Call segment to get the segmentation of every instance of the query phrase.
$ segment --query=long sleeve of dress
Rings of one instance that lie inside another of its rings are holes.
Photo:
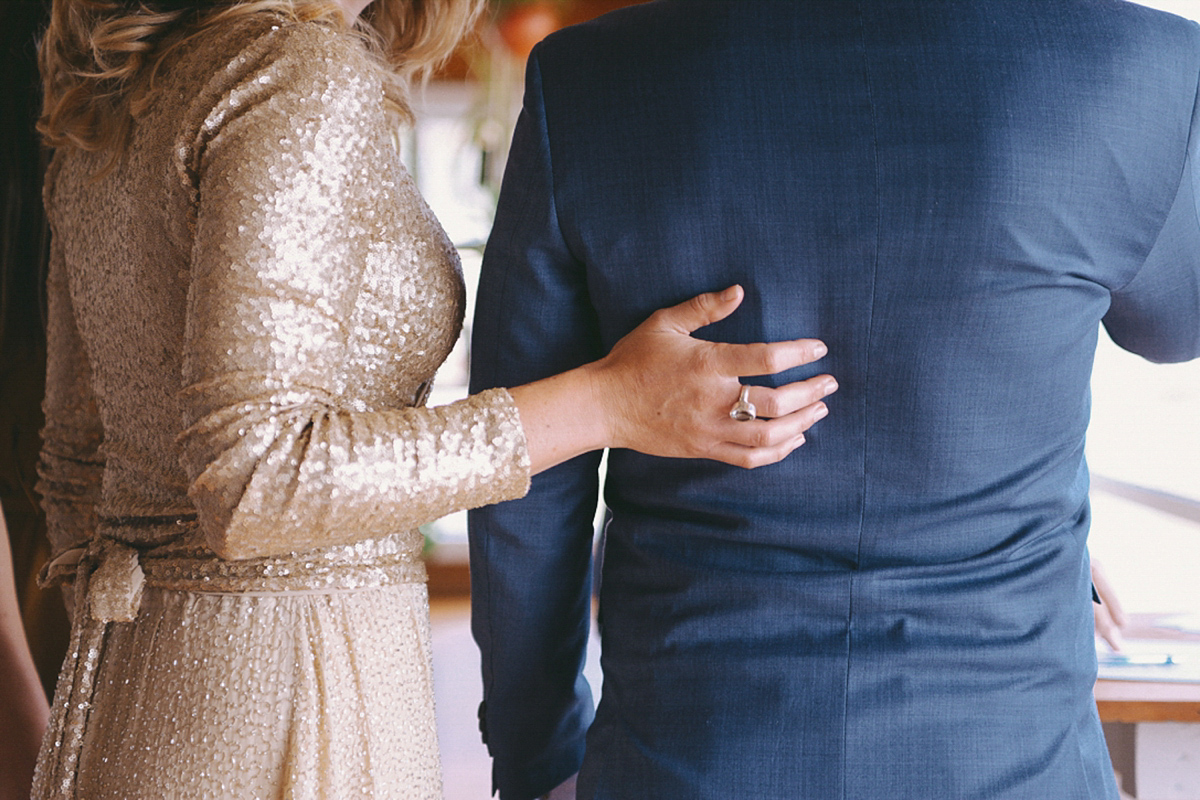
[[[180,169],[195,191],[194,244],[183,359],[183,457],[206,540],[219,556],[234,559],[280,554],[410,530],[451,511],[521,496],[528,487],[529,462],[517,409],[506,390],[488,392],[441,408],[413,408],[461,325],[461,283],[453,250],[398,163],[377,69],[357,41],[312,25],[273,30],[229,66],[239,74],[218,76],[213,90],[195,101],[209,110],[180,153]],[[430,263],[452,268],[429,272]]]
[[[94,535],[104,462],[100,449],[103,438],[102,426],[92,388],[88,358],[76,324],[61,247],[57,242],[52,244],[47,285],[48,301],[48,352],[44,414],[43,443],[38,467],[39,479],[37,487],[47,519],[48,534],[54,555],[87,542]]]

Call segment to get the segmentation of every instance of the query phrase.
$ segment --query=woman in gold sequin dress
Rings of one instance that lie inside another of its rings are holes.
[[[748,466],[779,460],[803,441],[802,433],[823,411],[824,380],[753,391],[750,398],[771,420],[733,422],[726,414],[739,392],[737,375],[765,373],[812,361],[824,349],[813,340],[741,347],[706,344],[687,333],[733,311],[742,296],[737,288],[658,313],[599,362],[536,384],[485,393],[441,408],[423,408],[429,383],[460,331],[464,291],[454,250],[399,163],[391,135],[406,115],[402,80],[443,58],[478,12],[479,0],[380,0],[359,20],[368,0],[248,0],[216,2],[57,0],[42,50],[46,103],[41,130],[58,150],[44,192],[54,233],[50,280],[50,352],[41,486],[56,555],[42,577],[72,588],[75,627],[35,777],[37,798],[437,798],[441,792],[430,673],[428,611],[417,526],[451,511],[521,496],[532,473],[590,449],[619,445],[662,455],[705,456]]]

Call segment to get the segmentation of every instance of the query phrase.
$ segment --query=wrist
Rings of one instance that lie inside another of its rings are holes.
[[[587,452],[613,446],[617,439],[613,429],[614,392],[611,379],[602,368],[589,364],[542,380],[508,389],[517,406],[526,437],[532,472],[536,473]]]
[[[590,420],[594,438],[592,450],[625,446],[620,431],[620,391],[615,377],[604,358],[578,368],[579,377],[585,389],[581,392],[582,404],[579,412]]]

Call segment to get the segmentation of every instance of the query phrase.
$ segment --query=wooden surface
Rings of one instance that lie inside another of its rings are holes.
[[[439,560],[431,558],[426,560],[426,567],[428,575],[428,591],[431,598],[442,598],[450,600],[459,599],[468,599],[470,594],[470,576],[468,564],[464,561]]]
[[[1100,716],[1104,722],[1138,723],[1143,722],[1179,722],[1200,723],[1200,683],[1170,682],[1147,682],[1100,679],[1096,684],[1095,695]],[[1158,628],[1154,624],[1159,615],[1133,615],[1126,629],[1126,640],[1185,641],[1200,642],[1199,635]]]
[[[1131,723],[1148,722],[1181,722],[1200,723],[1200,684],[1182,683],[1099,680],[1095,688],[1097,706],[1102,721]]]

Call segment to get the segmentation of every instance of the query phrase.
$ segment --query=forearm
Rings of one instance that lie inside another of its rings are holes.
[[[348,543],[408,530],[454,511],[522,496],[528,487],[528,469],[519,414],[504,390],[493,390],[445,406],[364,412],[335,408],[314,399],[285,408],[268,403],[205,403],[203,391],[188,400],[206,410],[181,438],[185,466],[194,479],[190,491],[209,545],[223,558],[242,559]]]
[[[525,432],[532,475],[589,451],[603,449],[613,444],[600,395],[603,390],[598,386],[594,366],[587,365],[552,377],[514,388],[510,392],[517,406]]]
[[[38,749],[48,718],[48,705],[28,650],[19,620],[13,625],[6,619],[0,632],[0,674],[5,676],[6,690],[0,694],[0,721],[5,731],[0,748],[0,761],[6,766],[0,772],[0,800],[28,797]]]
[[[48,705],[36,672],[20,617],[7,533],[0,513],[1,552],[0,557],[0,675],[5,675],[6,689],[0,695],[0,723],[5,731],[0,748],[0,762],[7,766],[0,772],[0,800],[28,797],[37,752],[48,717]]]
[[[827,411],[819,400],[837,387],[831,376],[823,376],[777,388],[750,387],[750,400],[764,419],[732,422],[728,413],[742,391],[740,376],[772,374],[819,359],[826,350],[816,339],[749,345],[722,345],[693,338],[690,333],[730,314],[742,300],[741,288],[732,287],[723,292],[706,294],[656,313],[620,340],[604,358],[512,390],[527,437],[533,473],[588,451],[607,447],[632,449],[650,455],[683,458],[709,458],[749,468],[776,462],[804,442],[803,432]]]

